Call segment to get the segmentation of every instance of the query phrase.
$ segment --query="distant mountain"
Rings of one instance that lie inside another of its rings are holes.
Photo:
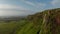
[[[9,16],[3,17],[4,16],[0,17],[0,21],[18,21],[24,19],[25,19],[26,16]]]

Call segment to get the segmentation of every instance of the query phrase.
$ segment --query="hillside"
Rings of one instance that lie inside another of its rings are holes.
[[[30,22],[26,24],[25,25],[21,30],[19,30],[18,34],[60,34],[60,8],[56,8],[58,9],[53,9],[42,11],[44,12],[37,13],[33,15],[29,15],[27,18],[27,20]]]
[[[45,10],[41,12],[31,15],[28,16],[23,19],[21,19],[17,21],[9,21],[8,23],[4,21],[2,21],[2,24],[0,20],[0,34],[60,34],[60,8],[56,8],[58,9],[53,9]]]
[[[53,9],[42,11],[44,12],[37,13],[33,15],[28,16],[28,20],[33,22],[33,23],[36,29],[37,27],[37,30],[40,26],[40,29],[39,34],[60,34],[60,8],[56,8],[58,9]]]

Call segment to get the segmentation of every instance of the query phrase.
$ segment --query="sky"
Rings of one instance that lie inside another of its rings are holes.
[[[23,16],[36,13],[37,12],[41,12],[43,10],[55,8],[60,8],[60,0],[0,0],[0,16],[17,16],[15,15]]]

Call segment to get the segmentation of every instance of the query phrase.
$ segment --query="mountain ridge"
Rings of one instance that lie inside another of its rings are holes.
[[[57,8],[57,9],[49,9],[49,10],[46,10],[39,13],[37,13],[33,15],[29,15],[27,18],[29,21],[32,21],[34,25],[35,28],[38,28],[41,27],[39,32],[41,34],[43,33],[43,34],[47,34],[48,33],[48,34],[59,34],[60,29],[59,29],[60,27],[59,26],[60,26],[60,8]],[[50,31],[51,33],[48,33]],[[48,31],[46,32],[46,31]],[[41,26],[42,26],[42,27]],[[41,31],[41,32],[40,31]]]

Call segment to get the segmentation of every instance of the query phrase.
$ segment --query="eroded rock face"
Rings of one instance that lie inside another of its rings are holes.
[[[55,20],[54,18],[55,22],[53,24],[52,29],[52,33],[55,34],[59,34],[60,32],[59,33],[60,29],[60,14],[58,14],[55,16]]]
[[[60,15],[57,15],[55,19],[56,19],[56,22],[59,26],[60,24]]]

